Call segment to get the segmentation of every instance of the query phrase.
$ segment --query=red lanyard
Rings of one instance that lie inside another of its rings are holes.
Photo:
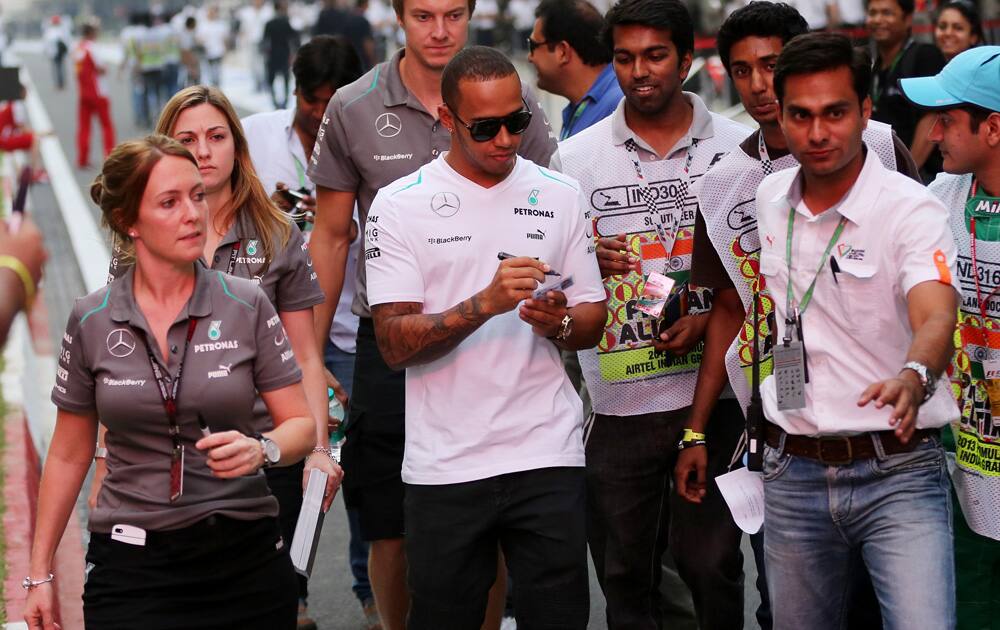
[[[147,353],[153,374],[157,384],[164,410],[167,416],[172,444],[171,459],[169,496],[172,503],[181,496],[183,489],[183,446],[180,440],[180,429],[177,419],[177,398],[179,393],[186,355],[197,324],[198,319],[193,317],[189,319],[184,349],[172,387],[157,362],[146,334],[140,331],[142,337],[146,345]]]
[[[227,270],[227,275],[233,275],[236,267],[238,256],[241,246],[242,240],[240,239],[233,244]]]
[[[971,251],[973,274],[977,298],[978,306],[982,319],[982,332],[984,344],[989,347],[988,338],[986,334],[987,310],[986,306],[990,300],[1000,292],[1000,284],[995,287],[983,300],[978,271],[976,227],[976,220],[974,215],[969,218],[969,229],[971,241]],[[969,195],[970,199],[976,196],[977,182],[973,180]]]

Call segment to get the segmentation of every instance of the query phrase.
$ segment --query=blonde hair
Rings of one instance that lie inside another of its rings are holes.
[[[185,147],[175,140],[165,135],[153,134],[142,139],[123,142],[116,146],[102,164],[102,170],[92,183],[90,189],[91,199],[100,207],[102,214],[102,223],[111,230],[115,240],[115,253],[118,260],[130,258],[134,255],[131,239],[128,235],[128,230],[138,219],[140,205],[152,170],[163,157],[170,156],[186,159],[197,167],[197,160]]]
[[[227,208],[216,216],[235,216],[237,212],[247,212],[259,236],[267,267],[279,248],[283,248],[288,241],[291,231],[289,219],[271,200],[260,181],[253,166],[246,137],[239,119],[228,98],[217,88],[197,84],[180,90],[164,106],[156,125],[156,133],[172,136],[178,119],[184,110],[204,104],[212,105],[225,116],[231,131],[235,148],[235,160],[230,180],[232,195]]]

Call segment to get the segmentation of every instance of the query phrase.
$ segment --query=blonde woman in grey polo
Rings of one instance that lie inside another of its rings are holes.
[[[131,628],[295,628],[297,602],[294,573],[275,519],[278,509],[261,469],[298,463],[315,445],[314,424],[301,383],[302,376],[277,313],[262,290],[251,282],[208,270],[198,261],[205,243],[207,207],[197,162],[180,144],[160,135],[142,140],[123,143],[111,153],[91,192],[116,235],[134,242],[135,263],[120,279],[76,302],[63,338],[52,398],[59,410],[39,493],[36,540],[27,578],[26,620],[33,629],[50,618],[54,603],[52,557],[93,456],[98,417],[107,428],[107,474],[90,521],[89,574],[83,595],[86,627],[118,627],[126,618]],[[261,422],[252,409],[259,391],[274,424]]]

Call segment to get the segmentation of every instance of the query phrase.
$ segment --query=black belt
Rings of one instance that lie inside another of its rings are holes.
[[[767,444],[776,450],[781,444],[784,435],[783,453],[812,459],[827,465],[846,465],[858,460],[871,459],[878,456],[875,445],[875,438],[881,443],[883,452],[887,455],[909,452],[915,449],[917,445],[937,433],[937,429],[917,429],[907,443],[902,443],[893,431],[879,431],[850,436],[835,436],[813,437],[789,434],[776,425],[768,422],[765,432]]]

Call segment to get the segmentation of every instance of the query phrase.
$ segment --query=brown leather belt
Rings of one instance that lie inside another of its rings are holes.
[[[906,444],[902,443],[893,431],[874,432],[851,436],[838,436],[814,437],[788,434],[775,424],[767,423],[765,431],[766,443],[773,448],[779,448],[782,436],[785,435],[783,452],[793,455],[812,459],[827,465],[846,465],[858,460],[869,459],[877,457],[873,436],[877,436],[881,443],[883,452],[888,455],[909,452],[915,449],[919,443],[935,434],[938,430],[926,429],[917,429]]]

